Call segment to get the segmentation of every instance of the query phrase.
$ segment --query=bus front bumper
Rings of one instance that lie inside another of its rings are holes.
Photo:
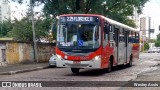
[[[74,61],[61,59],[57,57],[56,63],[57,65],[57,67],[63,67],[76,68],[91,68],[100,69],[101,67],[101,59],[99,58],[100,59],[95,59],[83,61]]]

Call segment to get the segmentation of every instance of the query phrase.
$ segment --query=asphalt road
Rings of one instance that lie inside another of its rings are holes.
[[[80,70],[80,73],[78,74],[73,74],[70,70],[69,68],[52,68],[41,70],[29,72],[22,73],[10,75],[0,75],[0,81],[127,81],[136,80],[137,76],[147,72],[153,71],[158,69],[157,65],[159,64],[160,56],[160,54],[154,53],[155,54],[141,53],[140,55],[140,59],[136,61],[132,67],[119,66],[114,68],[114,69],[115,70],[110,73],[105,73],[104,70],[94,69],[93,70],[87,69]],[[119,87],[72,87],[72,84],[71,87],[54,87],[36,88],[18,88],[18,90],[24,89],[27,90],[44,90],[42,89],[49,90],[88,90],[98,90],[96,89],[105,90],[116,90],[121,89],[123,90],[123,88]],[[17,90],[17,88],[0,88],[0,90]]]

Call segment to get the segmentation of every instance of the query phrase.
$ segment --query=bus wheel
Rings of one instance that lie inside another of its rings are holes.
[[[107,70],[106,69],[107,73],[108,73],[112,71],[112,61],[109,61],[109,64]]]
[[[71,71],[74,73],[79,73],[79,68],[71,68]]]
[[[132,61],[133,58],[131,54],[130,59],[128,66],[131,67],[132,65],[133,59]]]

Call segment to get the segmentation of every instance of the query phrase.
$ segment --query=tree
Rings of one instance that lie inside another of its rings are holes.
[[[12,30],[12,22],[11,24],[10,20],[6,21],[2,21],[4,22],[0,23],[0,37],[7,37],[7,33]]]
[[[160,47],[160,34],[158,34],[157,37],[157,41],[155,42],[155,46],[158,47]]]
[[[45,17],[44,19],[40,19],[36,20],[35,25],[36,36],[37,40],[40,40],[40,38],[45,37],[47,37],[49,33],[49,31],[51,28],[52,23],[51,25],[52,21],[53,20],[49,17]]]
[[[112,19],[120,22],[131,26],[134,27],[136,26],[134,22],[127,17],[128,16],[132,16],[133,14],[134,7],[138,8],[137,12],[140,13],[141,13],[142,8],[147,1],[150,1],[148,0],[33,0],[34,4],[35,5],[44,4],[43,12],[47,15],[46,16],[51,14],[55,17],[61,14],[72,13],[83,13],[88,14],[90,13],[95,14],[99,14],[103,15]],[[12,0],[15,1],[19,1],[17,2],[22,3],[23,0]]]
[[[50,30],[51,26],[52,19],[54,19],[59,15],[62,14],[82,13],[89,14],[99,14],[103,15],[112,19],[128,25],[133,27],[137,27],[136,26],[133,20],[129,19],[128,16],[132,16],[134,7],[138,8],[137,12],[141,13],[141,10],[143,6],[148,0],[33,0],[34,6],[41,5],[39,4],[44,4],[44,6],[43,11],[45,15],[44,19],[41,19],[35,20],[35,24],[36,36],[37,40],[41,38],[42,37],[47,35],[49,30]],[[8,35],[12,36],[16,38],[16,40],[22,40],[32,41],[32,35],[31,22],[29,21],[29,17],[30,16],[26,17],[20,21],[16,21],[14,24],[12,31],[10,31]],[[11,1],[15,1],[21,4],[22,4],[24,0],[13,0]],[[51,20],[50,15],[54,16],[53,17]],[[53,33],[53,36],[56,37],[55,33]],[[30,8],[28,11],[30,15]]]
[[[27,16],[20,20],[15,20],[13,24],[13,28],[12,30],[8,32],[8,36],[12,37],[15,39],[13,40],[22,41],[33,41],[32,26],[30,18]],[[39,42],[40,38],[45,37],[48,35],[48,32],[51,27],[51,25],[50,27],[51,19],[47,17],[43,19],[35,19],[35,24],[36,40],[38,40]]]
[[[89,14],[87,13],[97,14],[101,14],[115,20],[131,26],[134,27],[136,26],[134,22],[127,17],[128,16],[132,16],[133,14],[133,10],[135,6],[136,8],[137,6],[138,10],[137,12],[141,13],[141,10],[143,6],[148,0],[35,0],[45,4],[44,8],[43,10],[46,15],[52,14],[53,15],[56,17],[57,15],[69,13],[82,13]]]
[[[160,41],[156,41],[155,44],[156,47],[160,47]]]
[[[145,43],[144,48],[145,51],[149,49],[149,44],[147,43]]]
[[[160,41],[160,34],[158,34],[157,37],[157,41]]]
[[[12,37],[15,39],[13,40],[22,41],[32,41],[32,34],[31,23],[26,17],[21,20],[20,21],[16,20],[14,21],[13,25],[13,29],[12,30],[8,32],[8,36]]]

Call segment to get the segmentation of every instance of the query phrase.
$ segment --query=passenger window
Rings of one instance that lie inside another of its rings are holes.
[[[121,27],[119,34],[119,42],[124,42],[124,31]]]
[[[110,25],[106,22],[105,21],[104,30],[104,39],[106,40],[110,39],[108,38],[110,27]]]

